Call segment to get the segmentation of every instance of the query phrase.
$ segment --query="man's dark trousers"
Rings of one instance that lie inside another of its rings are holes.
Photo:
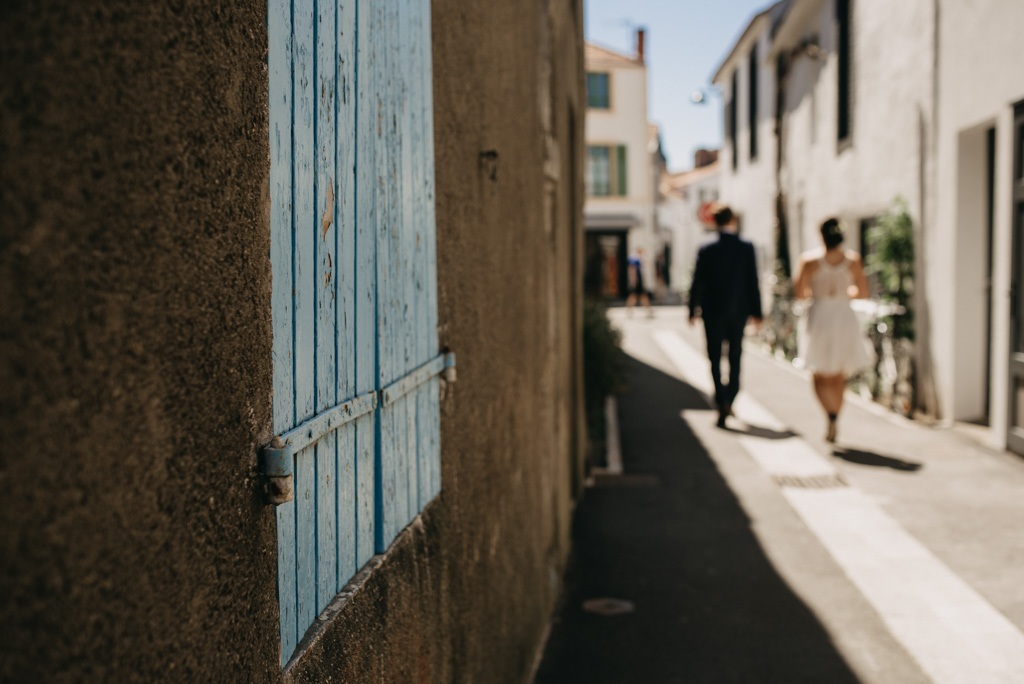
[[[739,390],[742,343],[745,322],[730,321],[726,322],[705,320],[705,328],[708,357],[711,363],[711,372],[715,390],[715,402],[720,407],[726,407],[732,404]],[[729,380],[728,384],[723,384],[722,379],[721,366],[722,348],[723,342],[728,342]]]

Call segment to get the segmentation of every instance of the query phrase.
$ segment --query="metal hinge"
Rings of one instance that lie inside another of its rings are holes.
[[[279,436],[275,436],[270,444],[260,451],[260,470],[267,477],[269,489],[268,501],[276,506],[294,500],[294,484],[293,473],[294,455],[343,425],[369,413],[379,407],[391,405],[401,397],[435,376],[442,376],[442,384],[455,382],[455,354],[446,351],[422,366],[379,391],[368,392],[326,410]]]
[[[280,436],[275,436],[270,444],[261,449],[260,462],[261,470],[267,478],[269,487],[268,496],[269,502],[275,505],[280,505],[293,500],[294,496],[293,463],[293,447],[285,442]]]

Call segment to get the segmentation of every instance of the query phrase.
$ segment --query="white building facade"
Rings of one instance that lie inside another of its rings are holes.
[[[656,230],[654,174],[652,170],[651,138],[647,114],[647,73],[643,55],[643,30],[637,33],[637,54],[628,56],[591,44],[584,46],[588,102],[585,129],[586,197],[584,207],[586,236],[587,294],[608,299],[620,299],[627,295],[626,259],[641,249],[645,288],[654,289],[655,281],[654,259],[661,244]]]
[[[939,6],[935,182],[931,196],[935,209],[926,243],[929,266],[925,286],[931,305],[937,387],[944,415],[960,420],[987,419],[993,444],[1024,454],[1024,328],[1022,324],[1024,227],[1024,70],[1020,65],[1020,36],[1024,21],[1024,3],[1001,0],[975,0],[970,3],[943,0]]]
[[[738,210],[746,236],[771,250],[780,242],[769,237],[777,225],[784,229],[791,264],[803,250],[819,246],[818,225],[832,215],[846,223],[849,249],[862,249],[862,232],[903,197],[914,221],[916,253],[914,307],[920,398],[926,410],[944,420],[987,422],[991,444],[1024,453],[1024,340],[1019,332],[1020,281],[1014,255],[1021,251],[1020,161],[1021,130],[1015,123],[1015,104],[1024,100],[1024,76],[1014,44],[1024,23],[1024,3],[989,0],[967,3],[950,0],[783,0],[756,16],[715,75],[725,111],[726,139],[722,154],[722,199]]]
[[[702,207],[719,199],[719,161],[677,174],[665,174],[661,180],[658,196],[658,221],[663,231],[670,233],[669,279],[672,291],[679,292],[689,287],[699,247],[711,238],[714,232],[714,226],[701,220],[699,213]]]

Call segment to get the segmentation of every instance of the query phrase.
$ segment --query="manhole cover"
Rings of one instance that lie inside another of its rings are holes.
[[[804,476],[774,475],[772,478],[776,485],[783,487],[810,489],[827,489],[848,487],[849,486],[840,473],[833,474],[824,474],[812,476]]]
[[[582,606],[585,611],[595,614],[608,616],[624,614],[635,612],[635,607],[633,603],[626,600],[611,598],[598,598],[587,600],[583,602]]]
[[[660,486],[660,482],[657,476],[648,474],[623,474],[595,473],[590,484],[594,487],[601,488],[651,488]]]

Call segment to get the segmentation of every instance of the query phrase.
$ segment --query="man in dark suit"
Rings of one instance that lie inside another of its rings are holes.
[[[698,314],[703,319],[719,417],[718,426],[724,428],[726,418],[731,412],[731,406],[739,390],[741,352],[744,328],[750,316],[758,327],[762,320],[762,310],[754,246],[738,237],[735,216],[727,206],[722,205],[713,214],[718,230],[718,239],[705,245],[699,250],[689,296],[689,321],[692,326]],[[720,366],[723,342],[728,342],[729,382],[723,385]]]

